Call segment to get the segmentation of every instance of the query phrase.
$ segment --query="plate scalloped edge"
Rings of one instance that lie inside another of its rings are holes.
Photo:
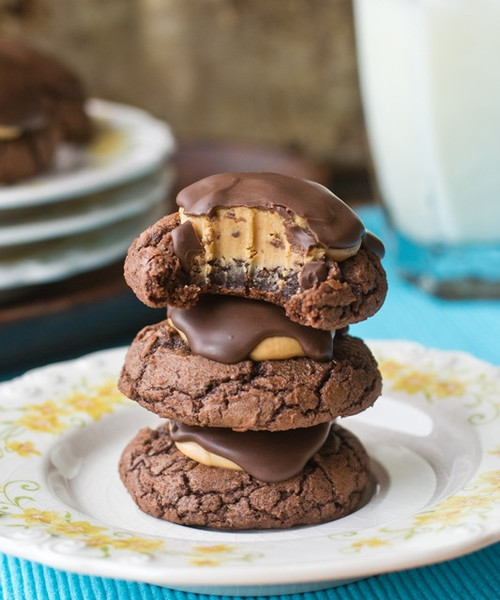
[[[216,593],[261,594],[311,590],[336,585],[355,578],[438,562],[478,549],[500,539],[500,442],[497,435],[500,416],[500,369],[464,353],[428,349],[412,342],[373,341],[369,344],[377,357],[384,377],[384,393],[393,399],[448,418],[452,413],[477,439],[481,449],[476,470],[463,486],[420,511],[391,522],[376,522],[357,529],[355,515],[335,524],[304,528],[288,534],[219,534],[223,542],[195,536],[182,537],[182,528],[177,526],[166,536],[142,535],[140,531],[114,528],[61,503],[40,477],[48,474],[51,463],[48,457],[54,444],[72,432],[108,420],[132,406],[113,386],[123,360],[125,348],[102,351],[71,361],[36,369],[15,380],[0,385],[0,465],[3,469],[0,484],[0,550],[20,557],[75,572],[148,582],[180,589]]]

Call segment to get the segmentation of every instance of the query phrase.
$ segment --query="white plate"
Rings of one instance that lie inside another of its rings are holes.
[[[0,248],[23,245],[45,240],[68,236],[104,226],[144,212],[162,198],[166,198],[173,182],[174,171],[172,166],[164,172],[160,172],[141,180],[90,195],[72,202],[57,203],[16,211],[15,218],[2,220],[0,227]]]
[[[184,527],[159,521],[140,512],[125,491],[116,472],[120,451],[141,426],[158,422],[155,416],[120,396],[114,386],[124,355],[124,349],[111,350],[34,371],[0,387],[0,449],[0,550],[68,571],[154,583],[179,589],[210,593],[243,594],[289,593],[324,588],[378,573],[418,566],[455,557],[497,541],[500,537],[500,448],[499,427],[500,370],[465,354],[435,351],[405,342],[371,342],[385,377],[384,395],[371,410],[342,422],[363,440],[371,456],[377,488],[369,502],[354,514],[335,522],[285,531],[251,532],[218,532]]]
[[[122,221],[78,235],[66,237],[16,249],[11,252],[5,249],[0,252],[0,291],[18,290],[31,285],[53,282],[107,265],[124,256],[133,239],[164,214],[164,195],[159,193],[154,204],[145,212]]]
[[[0,186],[0,210],[9,210],[66,200],[73,197],[78,197],[139,178],[160,168],[175,151],[175,142],[168,124],[154,118],[144,111],[136,108],[102,100],[93,99],[88,102],[88,111],[97,128],[95,139],[89,144],[81,146],[63,143],[57,153],[54,167],[46,173],[17,184],[8,186]]]

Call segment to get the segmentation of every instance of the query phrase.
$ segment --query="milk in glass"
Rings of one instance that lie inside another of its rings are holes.
[[[416,280],[424,278],[429,288],[445,281],[454,283],[465,292],[465,279],[488,289],[500,288],[500,0],[354,0],[357,49],[364,111],[376,178],[381,196],[400,239],[404,272]]]

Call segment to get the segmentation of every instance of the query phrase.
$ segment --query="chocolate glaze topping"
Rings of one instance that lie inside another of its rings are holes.
[[[187,221],[177,227],[171,232],[173,248],[174,253],[180,261],[183,268],[188,271],[191,266],[194,255],[203,251],[203,246],[199,240],[193,227],[189,221]]]
[[[329,190],[322,185],[309,181],[280,174],[248,172],[250,173],[226,173],[209,176],[181,190],[177,197],[177,204],[184,209],[186,214],[197,215],[210,215],[215,209],[225,207],[243,206],[275,210],[283,214],[295,213],[305,219],[315,239],[315,243],[328,248],[346,248],[354,246],[359,242],[365,231],[362,223],[355,213],[341,200]]]
[[[283,336],[295,339],[300,343],[306,356],[319,361],[331,360],[333,351],[333,338],[330,332],[300,325],[289,320],[281,307],[266,302],[222,295],[216,296],[204,295],[196,305],[188,309],[168,307],[168,315],[177,329],[185,334],[192,352],[218,362],[229,364],[245,360],[259,342],[266,338],[274,336]]]
[[[192,442],[196,443],[208,451],[230,460],[257,479],[268,482],[284,481],[300,473],[310,458],[322,447],[329,433],[331,424],[327,423],[305,428],[274,432],[262,431],[255,431],[237,432],[227,428],[206,428],[190,426],[175,421],[171,423],[171,437],[174,442]]]
[[[385,254],[385,248],[383,242],[375,235],[371,232],[367,230],[364,234],[362,238],[362,247],[368,250],[377,255],[381,258],[383,258]]]
[[[306,263],[302,269],[299,276],[299,281],[301,288],[305,290],[313,287],[319,283],[326,280],[328,273],[328,269],[325,263],[318,261]]]

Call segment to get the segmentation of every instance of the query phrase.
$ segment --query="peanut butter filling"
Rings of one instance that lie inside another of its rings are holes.
[[[198,444],[194,442],[175,442],[175,446],[182,454],[195,461],[206,466],[213,467],[223,468],[240,471],[244,470],[232,461],[206,450]]]
[[[229,296],[208,294],[201,297],[196,305],[188,309],[169,307],[167,313],[168,323],[181,337],[193,353],[215,361],[228,364],[250,359],[256,361],[285,359],[306,356],[315,360],[324,361],[332,359],[334,333],[303,326],[289,320],[282,308],[266,302]]]
[[[176,447],[182,454],[195,461],[206,466],[230,469],[233,470],[243,470],[242,468],[232,461],[216,454],[205,449],[197,443],[192,441],[179,442],[174,442]],[[172,422],[169,422],[169,429],[172,433]]]
[[[338,249],[326,248],[316,243],[304,218],[297,215],[286,219],[275,210],[264,209],[244,206],[237,206],[229,208],[219,208],[211,215],[186,215],[181,207],[179,211],[181,224],[190,221],[204,249],[203,268],[207,269],[210,262],[216,260],[221,264],[242,261],[249,265],[250,272],[259,269],[281,269],[285,273],[291,271],[299,271],[304,264],[311,262],[322,260],[325,256],[338,262],[356,254],[361,244],[361,239],[351,247]]]

